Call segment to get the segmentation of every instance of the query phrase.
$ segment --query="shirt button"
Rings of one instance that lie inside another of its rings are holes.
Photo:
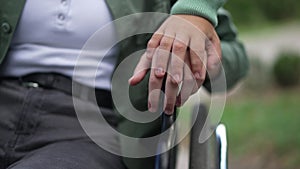
[[[61,4],[63,5],[67,5],[67,0],[61,0]]]
[[[58,17],[58,19],[62,21],[65,20],[65,15],[63,14],[59,14]]]
[[[1,28],[4,33],[10,33],[11,31],[11,26],[6,22],[5,22],[1,24]]]

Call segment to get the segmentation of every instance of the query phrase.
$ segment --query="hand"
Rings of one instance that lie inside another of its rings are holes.
[[[148,105],[149,111],[153,112],[157,111],[159,99],[159,92],[151,92],[156,89],[161,89],[164,77],[165,77],[167,71],[167,77],[165,87],[164,110],[166,114],[172,114],[174,110],[174,106],[180,106],[194,93],[201,87],[205,79],[207,68],[216,74],[217,74],[220,66],[221,54],[220,41],[216,32],[212,24],[205,19],[201,17],[190,15],[173,15],[168,18],[154,34],[150,40],[149,40],[146,52],[141,58],[134,72],[134,75],[129,80],[129,85],[135,85],[142,81],[150,67],[151,68],[149,84],[149,92]]]

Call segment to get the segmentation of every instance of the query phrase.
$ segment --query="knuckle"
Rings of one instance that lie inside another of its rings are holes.
[[[163,39],[160,44],[160,48],[164,49],[168,49],[171,45],[170,41],[169,41],[165,39]]]
[[[156,86],[158,86],[159,82],[157,78],[155,76],[151,76],[149,79],[149,84],[155,87]]]
[[[165,108],[170,110],[174,108],[173,107],[175,103],[174,101],[177,99],[174,97],[172,97],[168,96],[166,102],[165,107],[167,107]]]
[[[194,49],[196,50],[192,50],[194,51],[196,56],[199,58],[204,57],[202,56],[206,56],[206,51],[204,50],[198,49]]]
[[[155,32],[151,38],[152,40],[159,41],[162,35],[161,33],[157,32],[156,33]]]
[[[163,41],[162,43],[161,41],[160,48],[163,49],[167,49],[169,45],[169,43],[165,41]]]
[[[158,30],[153,34],[152,38],[157,39],[158,39],[163,35],[163,31],[159,29],[160,30]]]
[[[203,65],[201,60],[199,59],[200,60],[195,60],[191,62],[192,70],[194,71],[198,71],[196,70],[200,71],[202,66]]]
[[[186,48],[186,45],[180,42],[174,42],[173,47],[174,52],[185,52]]]
[[[150,48],[156,48],[157,41],[154,39],[150,39],[148,42],[147,47]]]

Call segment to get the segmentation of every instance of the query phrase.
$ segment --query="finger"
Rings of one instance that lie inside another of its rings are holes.
[[[161,38],[163,37],[163,34],[159,31],[157,31],[151,38],[148,42],[146,52],[147,53],[143,54],[140,60],[135,69],[134,74],[128,81],[130,85],[135,85],[142,81],[145,76],[147,72],[150,67],[152,60],[152,58],[157,47],[159,46]]]
[[[215,46],[212,41],[207,41],[206,44],[206,49],[207,53],[208,61],[207,65],[208,69],[213,69],[217,67],[221,62],[221,53],[218,52],[216,47]],[[220,45],[219,43],[218,46]]]
[[[145,76],[151,65],[151,59],[147,58],[145,53],[144,53],[141,58],[136,67],[134,71],[134,74],[133,75],[128,81],[130,85],[135,85],[139,83],[141,81],[142,81]]]
[[[150,40],[148,42],[147,46],[146,55],[148,59],[152,59],[153,56],[157,47],[159,47],[161,39],[163,38],[163,33],[159,31],[159,32],[154,33]]]
[[[156,51],[154,56],[153,57],[153,61],[152,68],[156,69],[155,70],[155,75],[160,78],[164,77],[165,73],[166,72],[169,60],[170,54],[171,49],[173,44],[174,38],[174,36],[171,36],[165,35],[161,40],[160,44],[157,51]]]
[[[194,89],[195,88],[197,87],[197,83],[192,72],[190,68],[190,63],[189,59],[187,59],[186,59],[184,67],[184,76],[182,85],[181,90],[179,96],[177,96],[176,101],[176,106],[179,107],[183,105],[193,93]],[[186,57],[188,58],[190,56]]]
[[[206,66],[207,58],[205,48],[205,39],[203,38],[194,38],[191,40],[190,47],[190,55],[191,69],[196,80],[198,85],[201,86],[205,79],[206,70]]]
[[[197,84],[193,86],[192,86],[188,84],[188,86],[192,87],[190,88],[188,88],[184,87],[186,88],[182,90],[186,92],[182,92],[177,96],[176,101],[176,107],[180,107],[184,105],[189,98],[191,96],[197,92],[198,92],[199,88],[198,89]]]
[[[155,71],[156,70],[152,69],[151,70],[149,81],[149,86],[148,103],[148,108],[150,112],[156,112],[158,109],[159,105],[160,95],[161,87],[163,82],[163,78],[162,78],[155,76]]]
[[[169,115],[173,114],[178,91],[179,89],[179,85],[181,85],[173,82],[175,81],[171,79],[173,78],[170,74],[167,76],[166,83],[165,93],[164,104],[164,112]]]
[[[201,86],[203,84],[198,84],[198,83],[194,75],[191,70],[191,62],[190,57],[187,57],[186,60],[185,74],[187,81],[191,81],[192,85],[191,86],[191,94],[193,94],[197,91],[194,90],[198,90]]]
[[[176,39],[173,44],[172,49],[172,56],[170,60],[169,67],[168,66],[169,73],[166,80],[165,88],[164,109],[165,113],[169,115],[173,113],[175,104],[179,89],[179,86],[182,85],[184,61],[186,54],[188,39],[183,36],[177,35]]]
[[[153,56],[153,60],[152,64],[151,69],[149,84],[149,92],[148,105],[149,111],[154,112],[156,112],[158,108],[159,104],[160,92],[156,92],[161,90],[164,76],[169,62],[171,48],[174,40],[174,36],[164,36],[161,40],[160,45]]]
[[[210,41],[207,41],[207,45],[206,45],[208,48],[210,52],[210,55],[213,55],[217,57],[214,57],[214,59],[212,63],[218,63],[221,59],[222,58],[222,54],[221,43],[219,38],[215,30],[212,35],[212,39],[211,37]]]
[[[186,51],[187,50],[188,38],[183,36],[177,35],[172,47],[172,54],[171,63],[169,64],[170,68],[170,73],[172,76],[172,80],[174,80],[174,84],[175,83],[179,84],[182,80],[183,76],[183,72],[184,62]]]

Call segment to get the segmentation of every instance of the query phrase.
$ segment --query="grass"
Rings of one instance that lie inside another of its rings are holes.
[[[223,115],[222,122],[227,125],[229,137],[230,153],[235,159],[250,155],[250,156],[273,157],[272,160],[279,160],[282,166],[277,168],[293,169],[298,168],[297,164],[300,160],[300,98],[300,88],[294,88],[284,90],[272,89],[262,92],[249,91],[247,92],[229,97],[226,104],[225,111]]]

